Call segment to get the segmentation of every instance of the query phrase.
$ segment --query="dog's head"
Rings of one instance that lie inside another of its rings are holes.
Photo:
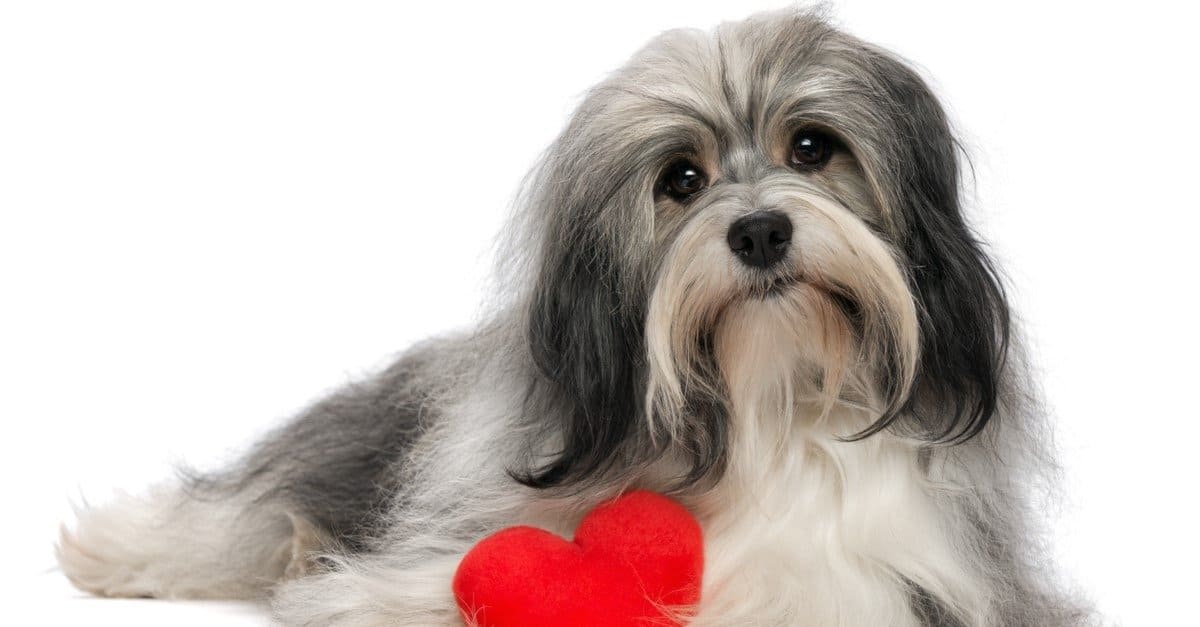
[[[891,55],[839,31],[810,13],[785,12],[724,25],[712,33],[674,30],[659,37],[587,96],[535,175],[527,215],[534,228],[534,285],[528,302],[527,331],[534,361],[562,399],[562,449],[552,461],[523,478],[533,485],[554,485],[595,474],[616,460],[633,461],[631,450],[660,451],[671,442],[690,456],[690,481],[721,471],[731,414],[758,389],[774,389],[783,403],[811,403],[818,418],[835,405],[861,408],[870,421],[831,427],[845,438],[866,437],[891,426],[933,441],[960,441],[979,433],[995,410],[1008,333],[1007,307],[995,272],[962,217],[957,147],[942,109],[918,74]]]

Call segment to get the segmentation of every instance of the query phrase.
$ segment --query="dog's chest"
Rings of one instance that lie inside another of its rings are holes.
[[[706,546],[704,598],[697,625],[916,625],[911,603],[916,583],[942,591],[944,580],[968,576],[941,528],[940,513],[929,493],[913,447],[888,435],[853,444],[815,435],[791,433],[781,439],[761,432],[756,440],[735,443],[728,473],[714,490],[693,504],[704,526]]]

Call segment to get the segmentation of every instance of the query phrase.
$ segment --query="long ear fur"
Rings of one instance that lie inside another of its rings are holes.
[[[620,271],[610,249],[590,235],[594,225],[579,222],[566,226],[565,238],[548,252],[528,316],[529,343],[533,360],[562,401],[562,449],[551,462],[517,478],[533,487],[548,487],[587,476],[604,469],[639,421],[643,363],[641,308],[622,298],[619,286],[612,283]]]
[[[547,406],[535,414],[554,418],[542,428],[560,431],[552,436],[562,444],[549,461],[531,469],[512,474],[524,484],[542,488],[576,482],[603,473],[620,453],[632,455],[639,447],[626,445],[641,423],[645,381],[643,336],[644,282],[627,248],[638,244],[630,233],[612,229],[615,223],[636,231],[640,182],[633,178],[644,169],[637,158],[599,157],[613,151],[596,145],[607,140],[595,130],[595,112],[586,101],[558,141],[553,145],[535,178],[526,210],[535,227],[532,292],[528,295],[525,328],[530,356],[540,375],[535,384],[538,399]]]
[[[665,451],[668,438],[655,437],[645,416],[647,374],[644,326],[649,288],[655,261],[653,186],[665,161],[692,146],[697,124],[692,116],[681,116],[675,105],[650,98],[630,98],[619,74],[589,93],[531,181],[531,193],[524,207],[527,231],[534,234],[536,252],[529,259],[535,278],[527,302],[525,328],[531,357],[541,377],[534,384],[548,393],[537,395],[549,408],[536,414],[554,418],[544,427],[560,431],[561,447],[546,464],[513,475],[529,486],[545,487],[582,482],[615,467],[630,471]],[[697,421],[679,438],[692,463],[686,480],[707,474],[723,457],[724,427],[720,404],[697,400]]]
[[[901,413],[916,418],[921,435],[937,441],[963,441],[980,433],[996,411],[1000,382],[1008,347],[1010,320],[1005,294],[995,268],[964,219],[960,205],[959,146],[953,138],[946,115],[927,85],[910,68],[883,51],[867,48],[863,64],[880,110],[888,115],[893,141],[875,152],[876,162],[866,164],[877,187],[895,187],[876,191],[902,225],[897,243],[909,265],[910,278],[921,321],[921,357],[913,388],[903,410],[880,421],[856,437],[865,437],[886,427]]]

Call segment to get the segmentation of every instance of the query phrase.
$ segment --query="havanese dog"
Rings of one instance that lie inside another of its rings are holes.
[[[62,570],[78,588],[110,597],[271,598],[279,621],[297,625],[461,625],[450,582],[457,565],[474,542],[502,527],[525,523],[567,535],[589,508],[635,486],[670,494],[697,516],[706,538],[702,596],[692,626],[1052,626],[1091,623],[1094,613],[1053,573],[1039,519],[1054,476],[1047,426],[1015,333],[999,274],[961,211],[960,151],[943,108],[917,73],[894,55],[838,30],[816,11],[786,9],[704,31],[678,30],[661,34],[587,95],[526,183],[499,258],[502,296],[473,332],[427,341],[383,371],[321,400],[220,472],[186,474],[145,494],[83,511],[57,547]]]

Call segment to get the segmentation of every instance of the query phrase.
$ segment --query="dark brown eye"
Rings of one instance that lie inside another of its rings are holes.
[[[678,201],[685,201],[705,189],[708,183],[707,176],[699,167],[689,161],[678,161],[669,166],[664,173],[661,185],[662,192]]]
[[[835,142],[832,138],[825,134],[814,130],[801,130],[796,133],[793,139],[789,161],[793,168],[804,170],[814,170],[819,169],[828,163],[833,154]]]

